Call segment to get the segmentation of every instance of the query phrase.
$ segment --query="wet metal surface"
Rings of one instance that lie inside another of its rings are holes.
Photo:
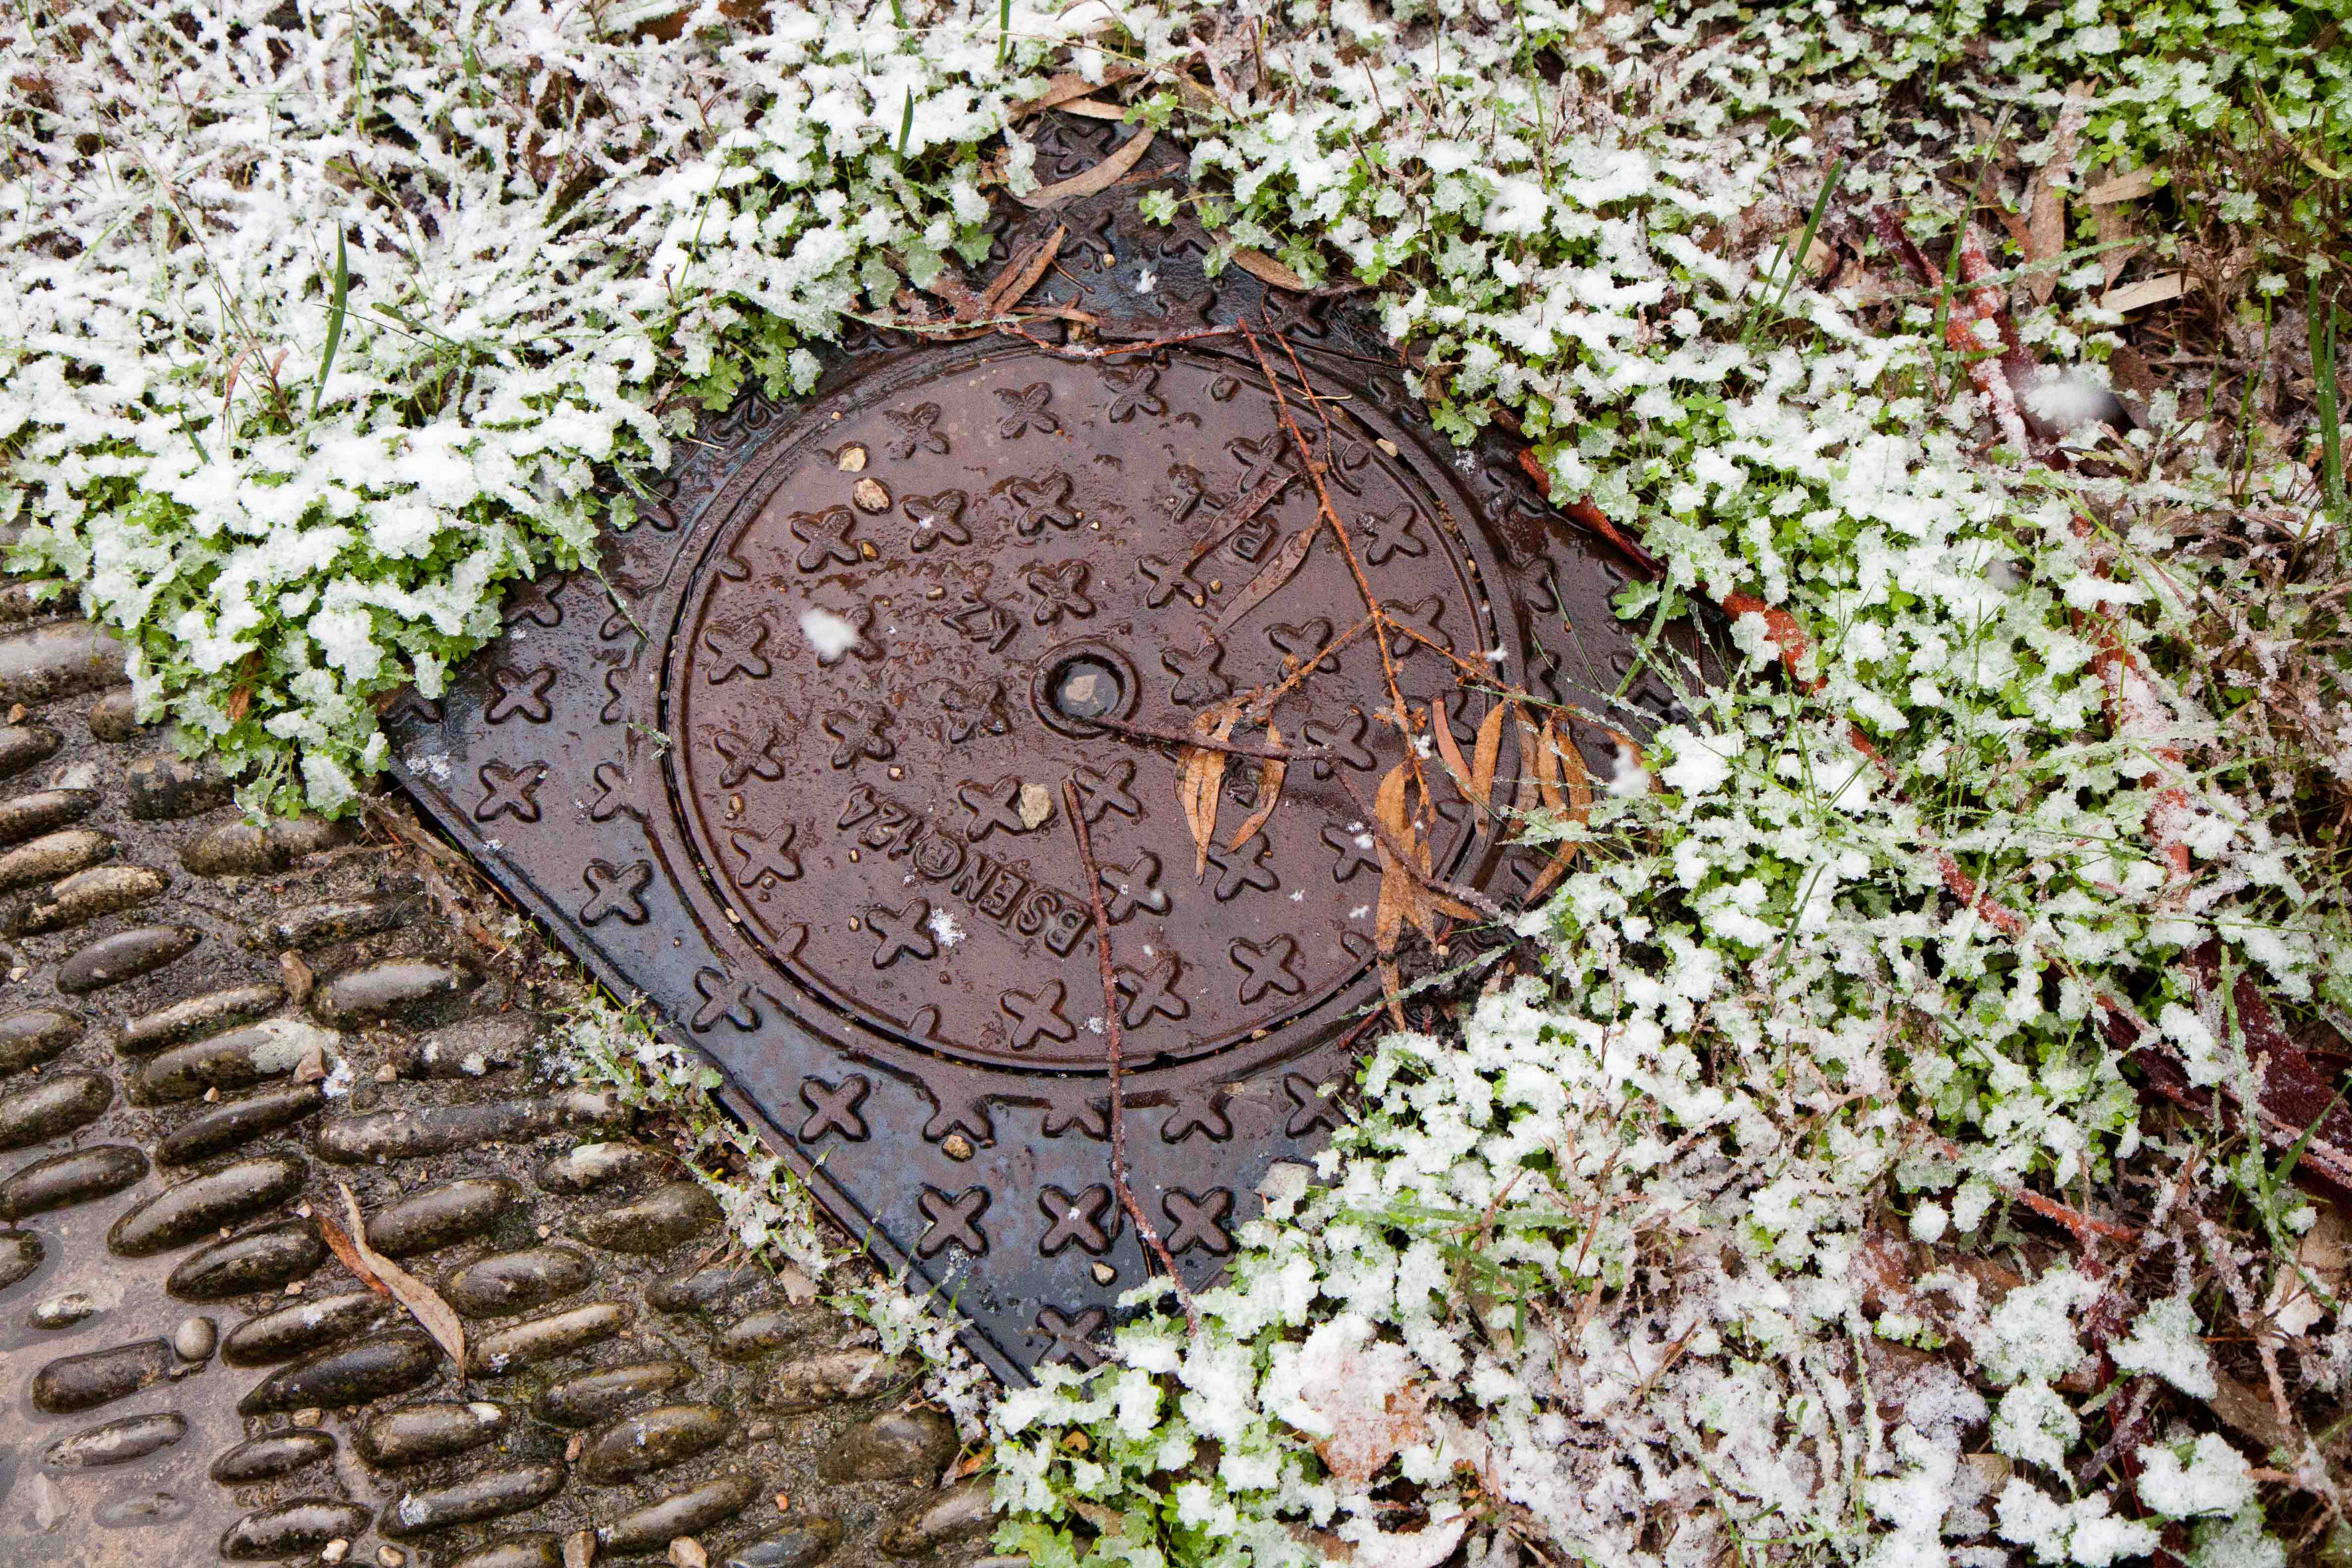
[[[1297,479],[1186,574],[1192,536],[1269,471],[1296,471],[1270,396],[1252,369],[1198,352],[1101,367],[979,347],[917,357],[771,447],[733,521],[711,531],[668,651],[662,729],[677,739],[674,775],[710,902],[798,987],[797,1018],[844,1041],[892,1035],[926,1053],[1018,1074],[1101,1070],[1104,1014],[1084,877],[1060,802],[1063,781],[1076,779],[1092,826],[1120,963],[1129,1050],[1194,1082],[1221,1075],[1213,1058],[1322,1011],[1362,975],[1372,925],[1354,838],[1326,845],[1318,829],[1358,815],[1330,763],[1305,769],[1266,831],[1234,850],[1219,844],[1196,879],[1194,844],[1175,802],[1165,752],[1071,718],[1095,711],[1180,734],[1205,705],[1279,682],[1365,614],[1344,557],[1326,530],[1286,584],[1219,638],[1220,612],[1258,574],[1278,572],[1318,521],[1311,489]],[[1441,502],[1366,438],[1340,433],[1332,473],[1353,506],[1375,592],[1464,646],[1493,646],[1477,560],[1437,523]],[[1367,715],[1385,703],[1379,651],[1368,635],[1329,657],[1271,716],[1285,734],[1331,734],[1365,798],[1397,756]],[[1400,647],[1409,699],[1423,700],[1454,682],[1435,656],[1410,642]],[[1470,843],[1467,822],[1450,826],[1439,855],[1450,868]],[[1230,769],[1236,791],[1255,792],[1255,769]]]
[[[638,994],[727,1073],[730,1100],[801,1167],[849,1229],[952,1292],[997,1369],[1090,1359],[1117,1295],[1146,1278],[1145,1256],[1109,1188],[1104,1011],[1084,877],[1062,803],[1066,780],[1079,788],[1104,879],[1127,1042],[1128,1134],[1138,1194],[1194,1282],[1219,1268],[1271,1163],[1309,1157],[1329,1133],[1370,1004],[1379,858],[1358,804],[1402,757],[1374,639],[1360,635],[1272,708],[1281,735],[1329,754],[1296,767],[1265,830],[1234,849],[1223,840],[1255,804],[1256,765],[1230,767],[1219,842],[1198,876],[1171,751],[1087,721],[1181,732],[1211,703],[1279,683],[1365,617],[1364,600],[1301,472],[1265,380],[1239,341],[1218,340],[1074,362],[1003,336],[943,345],[863,329],[812,397],[785,407],[754,395],[712,422],[632,529],[607,536],[602,567],[518,593],[507,631],[436,704],[411,698],[394,720],[394,743],[411,792],[619,992]],[[1288,387],[1374,595],[1398,620],[1539,697],[1601,708],[1633,667],[1633,639],[1606,610],[1623,569],[1535,499],[1501,439],[1462,454],[1427,429],[1386,348],[1323,304],[1201,275],[1205,237],[1140,225],[1129,188],[1056,214],[1009,221],[989,268],[1058,223],[1074,237],[1039,296],[1105,317],[1104,339],[1151,340],[1250,315],[1297,348],[1320,404]],[[1435,870],[1510,899],[1537,875],[1541,855],[1498,847],[1442,784]],[[1440,654],[1400,635],[1391,644],[1408,707],[1436,706],[1466,748],[1494,698]],[[1097,128],[1058,126],[1044,139],[1048,167],[1099,157]],[[1671,700],[1647,674],[1633,695],[1660,711]],[[1502,759],[1506,800],[1519,773],[1514,741]]]
[[[315,820],[257,829],[122,709],[121,648],[93,701],[85,669],[105,640],[63,617],[0,630],[0,664],[23,683],[26,709],[0,722],[0,1549],[5,1568],[328,1560],[408,1568],[552,1568],[562,1537],[599,1531],[604,1562],[689,1518],[714,1563],[856,1562],[911,1548],[944,1568],[984,1551],[977,1528],[924,1530],[957,1500],[891,1444],[935,1458],[944,1437],[935,1415],[898,1409],[908,1369],[879,1365],[866,1330],[820,1305],[793,1307],[764,1270],[707,1266],[725,1245],[716,1205],[602,1095],[533,1081],[530,1037],[562,1016],[570,997],[479,984],[400,852]],[[345,1185],[362,1206],[371,1244],[437,1288],[467,1321],[473,1366],[464,1374],[401,1311],[327,1255],[320,1220],[342,1213]]]

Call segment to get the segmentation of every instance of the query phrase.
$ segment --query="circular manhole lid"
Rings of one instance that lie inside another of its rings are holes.
[[[1444,654],[1394,632],[1384,662],[1357,574],[1393,617],[1442,645],[1516,665],[1512,633],[1496,624],[1480,554],[1449,522],[1456,509],[1394,440],[1322,422],[1291,386],[1349,540],[1327,528],[1271,387],[1244,360],[1181,351],[1075,363],[1028,349],[938,355],[860,384],[768,447],[726,526],[710,531],[668,646],[662,729],[674,739],[679,802],[711,894],[797,988],[793,1010],[829,1033],[841,1024],[1000,1069],[1101,1071],[1105,1021],[1085,876],[1065,810],[1066,783],[1087,816],[1113,935],[1123,1021],[1137,1061],[1191,1061],[1296,1025],[1363,980],[1371,954],[1378,858],[1361,806],[1405,750],[1385,710],[1391,670],[1410,709],[1451,706],[1465,745],[1492,696],[1463,687]],[[1168,752],[1139,735],[1177,735],[1237,702],[1259,702],[1276,736],[1330,753],[1291,769],[1271,803],[1262,763],[1237,758],[1225,770],[1215,838],[1202,854],[1175,793]],[[1460,811],[1434,835],[1443,875],[1472,851],[1475,826]]]

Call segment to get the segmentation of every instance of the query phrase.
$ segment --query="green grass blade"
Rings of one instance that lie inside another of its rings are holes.
[[[996,63],[1002,68],[1009,55],[1011,0],[1000,0],[1000,41]]]
[[[315,419],[320,412],[325,386],[339,347],[344,325],[348,302],[349,279],[346,246],[342,230],[339,225],[336,235],[337,246],[332,296],[329,310],[325,345],[314,389],[311,416]]]
[[[2323,304],[2318,280],[2313,278],[2308,286],[2309,317],[2318,417],[2322,445],[2322,481],[2326,508],[2342,520],[2346,508],[2341,414],[2336,384],[2337,313],[2332,303]]]
[[[1843,177],[1845,161],[1839,157],[1833,159],[1794,252],[1788,273],[1784,278],[1773,307],[1773,313],[1779,316],[1798,275],[1804,268],[1825,217],[1827,208]]]
[[[911,131],[913,106],[913,96],[911,87],[907,93],[897,142],[897,154],[901,160],[905,157]]]

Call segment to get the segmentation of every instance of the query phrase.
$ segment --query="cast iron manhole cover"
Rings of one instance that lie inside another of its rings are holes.
[[[1263,1049],[1229,1065],[1213,1060],[1324,1014],[1364,975],[1372,922],[1360,822],[1335,772],[1357,773],[1365,798],[1402,746],[1366,716],[1385,704],[1380,653],[1367,635],[1339,649],[1273,715],[1286,733],[1336,746],[1338,760],[1305,768],[1275,819],[1237,848],[1216,843],[1201,875],[1165,753],[1084,721],[1096,715],[1180,734],[1204,706],[1280,682],[1365,616],[1354,578],[1298,479],[1186,573],[1193,536],[1265,479],[1298,472],[1272,397],[1253,369],[1202,353],[1075,365],[1024,349],[975,346],[877,374],[776,446],[692,569],[665,665],[662,729],[678,742],[673,777],[707,914],[740,926],[797,987],[796,1016],[846,1044],[881,1034],[971,1066],[1029,1074],[1090,1074],[1103,1065],[1105,1023],[1088,897],[1059,798],[1075,780],[1100,864],[1130,1047],[1138,1059],[1245,1077]],[[1481,552],[1442,527],[1443,501],[1367,438],[1340,433],[1328,468],[1349,500],[1373,590],[1401,615],[1464,647],[1519,649],[1489,616]],[[1420,643],[1395,639],[1411,699],[1453,687],[1452,671]],[[1297,574],[1216,637],[1245,584],[1279,574],[1304,545]],[[1098,1085],[1062,1075],[1043,1089],[1076,1118]],[[1438,849],[1451,870],[1471,842],[1465,819]],[[1255,768],[1228,769],[1236,790],[1255,788]]]
[[[1194,1283],[1214,1274],[1272,1162],[1311,1155],[1341,1114],[1331,1101],[1380,987],[1372,969],[1379,859],[1360,804],[1405,753],[1384,709],[1386,679],[1355,574],[1318,514],[1265,380],[1239,341],[1213,340],[1077,362],[1004,337],[929,345],[868,332],[810,400],[784,408],[753,396],[711,425],[641,524],[607,541],[606,587],[584,574],[520,592],[503,640],[476,660],[442,705],[406,701],[394,733],[411,790],[621,994],[639,993],[728,1073],[731,1100],[805,1172],[839,1218],[953,1294],[997,1370],[1094,1356],[1088,1342],[1148,1266],[1110,1188],[1103,996],[1085,877],[1062,802],[1075,783],[1098,861],[1114,946],[1135,1190]],[[1323,403],[1287,394],[1325,468],[1372,594],[1399,622],[1539,695],[1603,707],[1633,668],[1633,643],[1605,607],[1623,572],[1537,503],[1500,447],[1462,456],[1423,426],[1378,347],[1292,301],[1284,323]],[[1262,830],[1229,843],[1256,805],[1257,766],[1236,761],[1204,868],[1176,796],[1176,754],[1136,731],[1184,732],[1205,706],[1277,685],[1314,662],[1271,711],[1281,735],[1329,754],[1296,766]],[[1266,308],[1255,285],[1208,291],[1192,250],[1112,237],[1117,211],[1097,221],[1059,299],[1109,315],[1147,269],[1196,327]],[[1400,633],[1390,648],[1408,705],[1445,713],[1465,746],[1495,698],[1443,655]],[[1452,798],[1433,836],[1437,873],[1513,897],[1542,861],[1498,844]],[[1659,709],[1666,695],[1644,676],[1635,696]]]

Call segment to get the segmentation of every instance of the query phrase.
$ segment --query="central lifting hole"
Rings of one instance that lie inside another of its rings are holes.
[[[1111,716],[1119,710],[1125,700],[1124,684],[1120,672],[1108,661],[1089,655],[1077,655],[1055,668],[1048,680],[1052,704],[1062,716],[1077,721],[1090,721]]]

